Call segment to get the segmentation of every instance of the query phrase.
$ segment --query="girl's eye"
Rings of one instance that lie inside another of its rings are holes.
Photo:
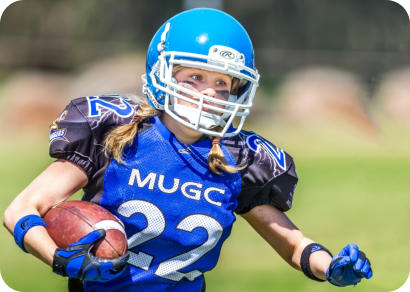
[[[201,80],[201,76],[196,74],[194,75],[192,75],[191,78],[195,80]]]
[[[222,80],[219,80],[215,83],[219,86],[227,85],[226,84],[226,82]]]

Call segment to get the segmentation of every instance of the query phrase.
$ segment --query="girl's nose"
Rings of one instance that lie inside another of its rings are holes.
[[[201,91],[201,94],[211,97],[215,97],[216,93],[215,89],[211,87],[209,87]]]

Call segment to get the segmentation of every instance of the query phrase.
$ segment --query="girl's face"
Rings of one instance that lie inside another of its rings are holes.
[[[194,91],[210,97],[227,101],[229,99],[232,83],[232,77],[221,73],[194,68],[183,68],[175,73],[174,77],[177,81],[178,84]],[[178,102],[179,104],[191,107],[197,107],[197,105],[187,102],[183,100],[179,99]],[[193,96],[189,96],[192,98],[197,100],[197,98]],[[181,94],[187,95],[185,94],[181,92]]]

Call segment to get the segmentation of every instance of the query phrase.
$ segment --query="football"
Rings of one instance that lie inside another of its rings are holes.
[[[75,200],[77,201],[65,201],[58,204],[53,207],[47,212],[43,218],[46,224],[46,228],[50,236],[55,242],[59,248],[65,248],[70,244],[76,242],[81,238],[94,230],[103,229],[107,232],[104,239],[97,242],[91,251],[97,257],[109,259],[115,258],[125,254],[127,251],[127,239],[123,224],[119,219],[106,209],[94,203]]]

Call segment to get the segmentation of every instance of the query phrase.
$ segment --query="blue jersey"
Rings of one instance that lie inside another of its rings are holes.
[[[120,277],[107,283],[89,282],[84,283],[85,291],[201,291],[204,286],[204,273],[212,269],[217,263],[223,242],[229,235],[237,213],[244,213],[260,204],[271,204],[283,211],[290,209],[297,179],[292,158],[279,148],[252,132],[242,131],[239,135],[221,140],[221,147],[228,163],[232,165],[247,164],[245,170],[232,174],[215,175],[209,170],[207,160],[212,145],[210,139],[206,137],[191,145],[181,144],[156,116],[147,119],[138,126],[138,133],[133,143],[123,151],[124,164],[103,155],[103,145],[106,135],[117,126],[130,122],[139,104],[119,96],[101,96],[76,99],[69,104],[62,114],[52,125],[50,132],[50,153],[53,157],[65,159],[76,163],[86,171],[89,179],[83,199],[96,202],[109,210],[123,221],[127,235],[130,254],[128,269]]]

